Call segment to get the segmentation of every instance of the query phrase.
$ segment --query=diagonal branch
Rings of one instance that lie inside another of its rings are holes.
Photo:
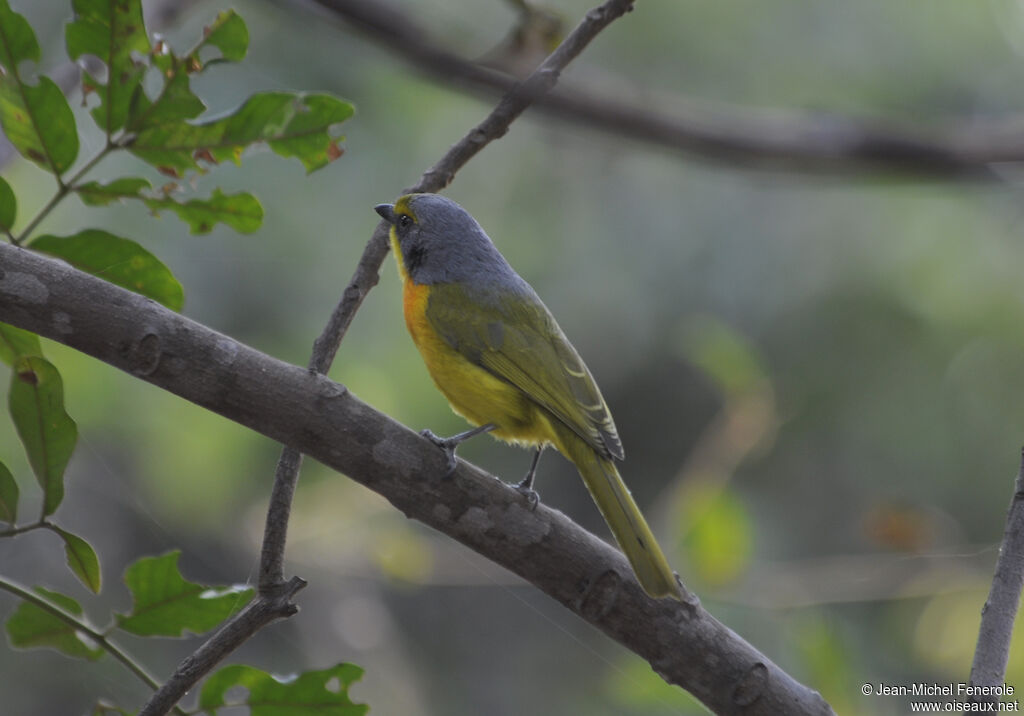
[[[402,192],[436,192],[448,185],[457,171],[489,143],[505,134],[513,121],[536,99],[553,87],[561,72],[601,30],[632,8],[632,0],[609,0],[593,9],[542,64],[521,84],[511,86],[508,93],[488,116],[448,150],[442,158],[424,173],[416,184]],[[326,374],[356,313],[370,291],[377,283],[381,266],[388,252],[388,224],[382,220],[376,227],[350,281],[320,336],[316,339],[308,366],[310,371]],[[284,580],[284,553],[290,508],[301,465],[302,455],[286,445],[278,461],[264,533],[259,583],[261,592],[270,591]]]
[[[284,557],[290,511],[302,461],[301,451],[293,444],[285,444],[278,462],[268,507],[261,553],[258,596],[248,608],[230,620],[198,650],[183,661],[172,676],[153,696],[141,712],[143,716],[163,714],[222,659],[258,630],[277,618],[290,616],[295,610],[289,599],[306,583],[297,578],[284,582]],[[608,0],[591,10],[577,27],[529,78],[511,89],[484,121],[453,146],[437,164],[425,173],[413,191],[437,191],[449,183],[457,170],[491,141],[503,135],[516,117],[523,112],[533,99],[550,89],[555,83],[561,70],[606,26],[632,8],[632,0]],[[342,339],[356,312],[369,291],[378,281],[380,267],[387,253],[387,231],[382,221],[377,227],[357,267],[356,273],[315,344],[308,366],[311,374],[325,374],[332,362]]]
[[[156,691],[139,712],[137,716],[162,716],[172,709],[184,695],[218,663],[238,648],[258,631],[274,621],[294,615],[299,610],[291,601],[295,593],[307,585],[301,578],[295,577],[270,592],[261,589],[256,598],[237,614],[226,622],[205,642],[178,665],[173,675]]]
[[[1021,466],[1015,481],[1014,492],[1008,512],[1004,534],[989,595],[982,610],[980,629],[970,675],[971,686],[996,688],[1004,686],[1011,639],[1024,583],[1024,451],[1022,451]],[[999,697],[997,689],[995,693],[972,695],[970,700],[982,703],[998,703]]]
[[[513,121],[537,98],[553,86],[562,70],[609,24],[632,8],[632,0],[607,0],[603,4],[591,10],[580,23],[542,64],[520,85],[514,86],[489,115],[461,139],[406,192],[436,192],[449,184],[458,170],[490,142],[504,135]],[[376,227],[352,278],[319,337],[315,341],[308,367],[313,372],[325,374],[332,363],[342,340],[356,313],[368,293],[378,281],[380,268],[388,251],[388,224],[382,220]],[[283,562],[289,510],[301,463],[301,454],[286,446],[279,460],[265,529],[260,572],[260,589],[270,589],[284,580]]]
[[[346,388],[319,374],[276,360],[144,298],[31,251],[4,244],[0,246],[0,319],[70,346],[307,454],[384,496],[404,514],[446,534],[525,579],[582,618],[648,661],[663,678],[688,690],[717,714],[824,716],[833,712],[817,693],[799,683],[694,602],[649,599],[635,581],[623,554],[543,503],[531,512],[519,491],[463,462],[452,479],[441,480],[445,457],[420,436],[358,400]],[[194,678],[192,657],[178,668]],[[146,714],[163,713],[147,707]]]
[[[952,124],[945,127],[921,128],[827,114],[769,114],[737,108],[702,111],[684,100],[673,102],[672,112],[627,104],[582,88],[563,88],[536,99],[536,111],[651,144],[680,151],[695,158],[747,169],[779,169],[802,172],[847,174],[868,171],[893,171],[912,177],[936,179],[995,179],[990,164],[1024,161],[1024,134],[1011,121]],[[408,13],[382,0],[304,0],[304,4],[315,3],[329,16],[341,19],[436,80],[466,90],[486,93],[505,92],[516,84],[513,78],[460,57],[432,42],[427,32],[408,17]]]

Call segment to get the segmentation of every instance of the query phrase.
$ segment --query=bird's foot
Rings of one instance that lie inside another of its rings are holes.
[[[446,470],[442,478],[450,478],[455,472],[457,465],[455,450],[460,441],[452,438],[445,438],[438,436],[429,429],[423,429],[420,434],[441,449],[445,453],[447,460]]]
[[[535,511],[539,503],[540,497],[538,492],[532,488],[533,478],[532,472],[523,480],[513,486],[520,494],[524,496],[527,501],[530,512]]]
[[[477,435],[495,430],[497,426],[491,422],[447,438],[441,438],[428,429],[422,430],[420,434],[442,449],[447,457],[447,469],[444,477],[449,478],[455,472],[457,465],[455,454],[456,447],[463,442]]]

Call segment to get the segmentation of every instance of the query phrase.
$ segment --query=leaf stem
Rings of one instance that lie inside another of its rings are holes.
[[[130,671],[155,691],[160,688],[160,683],[130,656],[108,639],[106,635],[83,620],[44,599],[23,586],[4,578],[0,576],[0,589],[10,593],[59,619],[74,629],[86,635],[125,666]],[[176,706],[175,712],[181,716],[186,716],[186,712]]]
[[[21,232],[17,237],[11,235],[12,243],[21,246],[39,224],[67,194],[71,192],[84,175],[91,170],[117,146],[108,141],[104,148],[83,165],[70,179],[65,182],[58,177],[58,188],[55,193]]]
[[[0,538],[11,537],[19,535],[36,529],[45,528],[49,528],[52,526],[46,520],[41,518],[35,522],[18,527],[14,526],[4,531],[0,531]]]

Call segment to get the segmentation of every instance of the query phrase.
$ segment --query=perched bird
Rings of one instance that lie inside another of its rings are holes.
[[[531,286],[513,270],[475,219],[454,201],[434,194],[411,194],[374,208],[391,225],[390,239],[403,285],[403,302],[406,325],[433,379],[455,412],[477,427],[450,438],[440,438],[425,430],[424,434],[448,453],[450,472],[455,469],[454,447],[469,437],[486,432],[505,441],[535,448],[532,464],[519,489],[536,501],[532,488],[540,453],[551,444],[575,465],[645,591],[653,597],[682,598],[679,584],[651,531],[615,467],[615,461],[624,458],[623,448],[607,406],[587,367]]]

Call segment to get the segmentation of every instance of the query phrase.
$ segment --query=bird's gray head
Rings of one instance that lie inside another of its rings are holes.
[[[515,274],[478,223],[466,210],[450,199],[434,194],[411,194],[400,197],[394,204],[382,204],[375,207],[376,212],[393,226],[392,235],[397,242],[401,265],[415,283],[424,284],[483,281],[498,282]]]

